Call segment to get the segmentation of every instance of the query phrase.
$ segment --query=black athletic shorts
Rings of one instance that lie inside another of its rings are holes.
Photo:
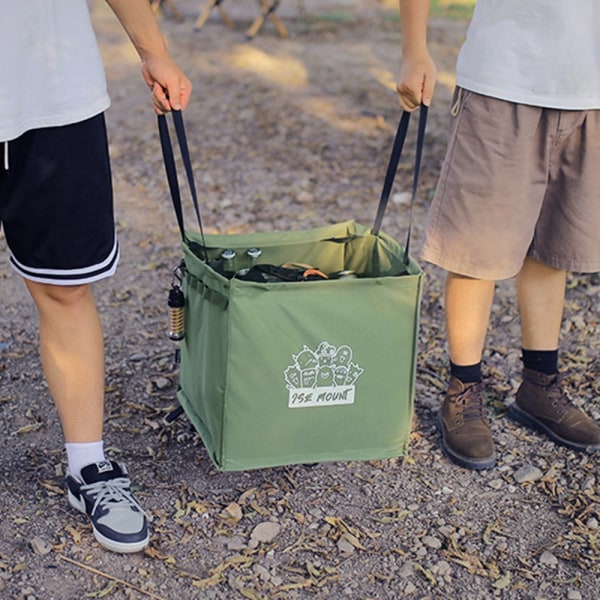
[[[0,144],[0,220],[10,252],[10,265],[24,277],[32,281],[61,285],[72,285],[92,282],[114,274],[119,258],[119,250],[115,231],[111,175],[104,115],[100,114],[82,122],[71,125],[30,130],[15,140]]]

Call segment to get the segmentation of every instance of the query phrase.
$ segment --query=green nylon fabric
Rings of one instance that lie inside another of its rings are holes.
[[[184,243],[185,337],[181,345],[181,363],[178,399],[201,437],[216,467],[225,471],[314,462],[379,459],[406,453],[413,414],[416,346],[423,271],[412,258],[405,267],[402,247],[385,234],[371,235],[369,229],[352,221],[319,228],[300,231],[205,236],[209,260],[216,259],[224,248],[232,248],[241,258],[248,247],[261,248],[260,262],[275,264],[293,262],[309,264],[327,273],[350,269],[360,276],[355,279],[275,283],[257,283],[225,278],[215,272],[197,254],[201,236],[188,232],[189,245]]]

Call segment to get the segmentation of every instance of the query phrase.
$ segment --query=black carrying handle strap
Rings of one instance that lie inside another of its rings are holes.
[[[173,205],[182,239],[187,242],[181,197],[173,149],[165,115],[158,115],[158,122],[159,135],[165,168]],[[173,110],[172,114],[177,138],[194,207],[205,253],[205,259],[208,260],[204,235],[197,194],[191,161],[182,114],[181,110]]]
[[[397,131],[387,169],[383,187],[372,231],[373,235],[379,235],[384,214],[388,203],[407,133],[411,113],[404,110]],[[409,214],[409,223],[404,255],[404,263],[409,264],[409,252],[412,224],[412,218],[413,208],[417,192],[421,161],[428,110],[427,106],[421,104],[419,116],[418,130],[416,152],[413,175],[413,183]]]
[[[187,242],[181,198],[178,181],[174,155],[165,115],[158,115],[158,122],[159,134],[168,183],[176,216],[182,239]],[[373,227],[371,232],[378,236],[394,181],[407,133],[411,113],[404,111],[397,130]],[[175,129],[199,227],[205,254],[205,259],[208,260],[205,240],[190,155],[181,111],[173,110],[172,113]],[[424,104],[420,108],[416,154],[414,168],[412,194],[410,205],[409,223],[404,255],[404,263],[409,264],[409,252],[412,223],[412,213],[417,191],[428,109]]]

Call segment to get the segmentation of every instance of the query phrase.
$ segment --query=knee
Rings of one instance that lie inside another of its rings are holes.
[[[50,284],[27,281],[27,286],[34,300],[38,305],[50,303],[55,305],[68,306],[73,306],[91,299],[91,289],[89,284],[63,286]]]

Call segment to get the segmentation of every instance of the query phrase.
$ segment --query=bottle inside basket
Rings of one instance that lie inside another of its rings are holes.
[[[251,247],[246,250],[245,255],[247,260],[245,266],[236,272],[236,277],[241,278],[247,276],[251,268],[257,264],[258,259],[262,254],[262,249],[255,247]]]
[[[236,259],[237,253],[232,249],[226,249],[221,252],[220,257],[222,261],[223,269],[224,273],[226,277],[232,277],[235,272],[236,268]]]

